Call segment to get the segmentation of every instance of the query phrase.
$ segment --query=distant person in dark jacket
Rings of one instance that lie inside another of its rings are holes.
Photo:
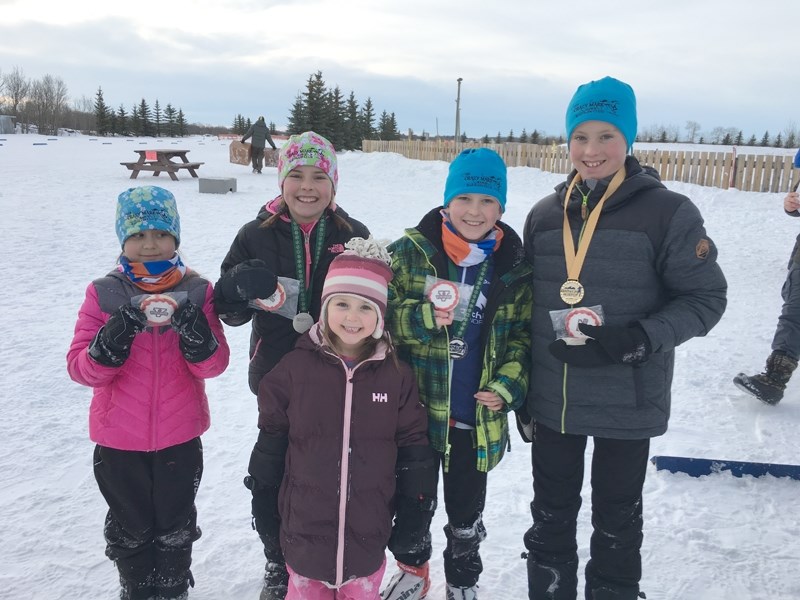
[[[786,386],[797,366],[800,355],[800,233],[790,256],[787,276],[782,288],[782,298],[784,302],[772,343],[772,352],[767,359],[764,372],[750,376],[740,372],[734,379],[735,385],[765,403],[771,405],[777,405],[783,397]],[[799,184],[795,184],[793,190],[786,195],[782,204],[787,215],[794,217],[800,216],[800,196],[797,191]],[[800,149],[794,159],[794,169],[800,169]]]
[[[289,574],[287,600],[379,600],[379,588],[386,566],[386,546],[398,557],[410,552],[431,552],[430,522],[435,505],[436,487],[435,459],[428,442],[426,408],[420,403],[415,377],[409,366],[397,360],[384,325],[388,292],[387,285],[392,276],[388,252],[372,240],[354,239],[346,244],[348,249],[333,260],[322,288],[321,320],[299,339],[296,348],[285,356],[261,381],[258,394],[260,435],[259,480],[269,498],[263,537],[276,556],[282,552]],[[262,595],[262,599],[283,598],[278,593]]]
[[[677,345],[710,332],[726,308],[727,283],[717,261],[717,249],[704,230],[702,215],[689,198],[666,189],[653,169],[643,168],[629,152],[637,133],[635,94],[627,83],[608,77],[579,86],[566,111],[567,142],[574,169],[554,193],[539,201],[530,212],[524,230],[524,248],[533,268],[532,364],[526,408],[532,420],[523,431],[532,436],[533,526],[525,533],[530,600],[575,600],[578,582],[577,519],[581,503],[587,438],[593,437],[591,465],[591,522],[593,527],[583,595],[588,600],[633,600],[640,597],[641,547],[643,536],[642,492],[647,468],[650,438],[666,433],[670,411],[670,391]]]
[[[270,133],[263,116],[259,116],[255,123],[252,124],[242,138],[241,141],[243,143],[248,139],[252,137],[252,161],[253,173],[262,173],[265,147],[267,142],[273,150],[277,149],[271,137]]]

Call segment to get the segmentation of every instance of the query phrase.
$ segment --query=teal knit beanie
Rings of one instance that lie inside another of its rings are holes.
[[[566,118],[567,144],[569,144],[573,133],[577,126],[586,121],[602,121],[614,125],[624,135],[629,152],[637,135],[636,101],[634,92],[630,85],[612,77],[604,77],[603,79],[589,82],[578,87],[567,108]]]
[[[464,150],[451,162],[445,186],[443,207],[447,207],[451,200],[460,194],[475,193],[488,195],[497,199],[503,212],[505,211],[507,189],[506,166],[499,154],[489,148],[475,148]]]

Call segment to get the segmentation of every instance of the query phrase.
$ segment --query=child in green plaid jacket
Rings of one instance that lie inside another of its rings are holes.
[[[428,409],[430,440],[443,470],[444,501],[449,523],[443,528],[447,540],[444,559],[448,598],[476,598],[476,586],[482,567],[478,545],[487,536],[482,520],[488,471],[499,463],[508,444],[508,412],[522,405],[527,391],[530,358],[531,270],[525,260],[521,240],[514,230],[500,220],[506,204],[506,167],[501,157],[492,150],[481,148],[464,150],[450,165],[443,202],[390,246],[394,278],[390,284],[387,322],[400,357],[411,364],[417,378],[421,399]],[[400,569],[382,595],[383,600],[405,597],[403,580],[413,583],[414,571],[399,560]]]

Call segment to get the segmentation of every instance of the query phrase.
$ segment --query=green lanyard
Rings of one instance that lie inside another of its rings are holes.
[[[454,334],[454,338],[463,339],[464,334],[472,312],[476,304],[483,285],[485,276],[488,270],[488,265],[491,257],[487,256],[482,263],[476,278],[466,311],[465,318],[459,322],[458,326]]]
[[[311,264],[311,273],[308,279],[308,285],[306,288],[305,255],[303,241],[301,237],[303,234],[298,224],[292,219],[291,226],[296,272],[296,276],[301,283],[300,290],[298,297],[298,313],[307,313],[309,310],[310,302],[314,281],[314,273],[319,262],[325,240],[326,222],[324,214],[317,223],[317,239]]]

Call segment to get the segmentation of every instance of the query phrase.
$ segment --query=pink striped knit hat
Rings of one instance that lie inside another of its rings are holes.
[[[384,321],[388,299],[388,284],[393,275],[390,265],[390,259],[388,251],[371,237],[367,239],[353,238],[345,244],[346,250],[334,258],[328,270],[322,291],[322,303],[320,321],[325,324],[327,306],[331,297],[338,294],[358,297],[372,305],[378,314],[378,321],[372,337],[381,339],[384,329]]]

